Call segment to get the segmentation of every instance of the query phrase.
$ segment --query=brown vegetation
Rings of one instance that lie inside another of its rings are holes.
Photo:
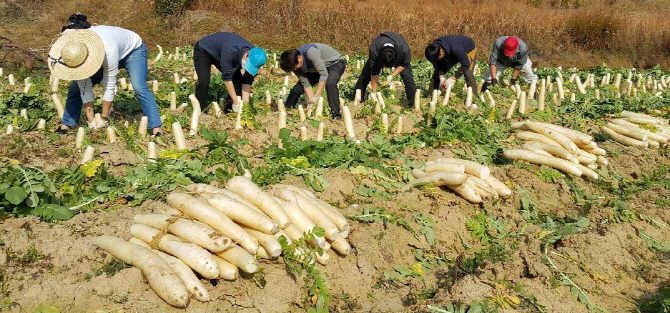
[[[162,17],[157,15],[154,1],[82,1],[10,0],[0,6],[0,11],[14,13],[0,15],[0,30],[16,43],[26,48],[46,48],[70,14],[78,10],[89,15],[92,22],[118,25],[135,30],[149,43],[167,46],[191,44],[205,34],[221,30],[235,31],[264,47],[281,49],[309,42],[324,42],[349,53],[365,53],[370,40],[378,33],[385,30],[397,31],[407,37],[416,56],[422,56],[424,46],[439,35],[458,33],[472,36],[483,50],[488,50],[493,40],[500,35],[516,35],[525,40],[533,51],[535,63],[583,67],[599,65],[649,67],[659,64],[670,65],[670,23],[667,18],[670,13],[670,0],[635,1],[631,0],[552,1],[532,0],[491,0],[463,1],[349,0],[329,1],[307,0],[173,0],[185,5],[186,10],[176,16]],[[161,0],[160,4],[171,3],[171,0]]]

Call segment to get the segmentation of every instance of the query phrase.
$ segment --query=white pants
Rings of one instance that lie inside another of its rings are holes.
[[[520,75],[526,83],[530,83],[533,80],[537,80],[537,75],[534,74],[532,68],[532,63],[529,57],[526,63],[522,67]],[[502,74],[507,67],[507,66],[499,64],[496,67],[496,79],[499,79]],[[487,83],[490,83],[492,78],[491,76],[490,65],[484,74],[484,78]]]

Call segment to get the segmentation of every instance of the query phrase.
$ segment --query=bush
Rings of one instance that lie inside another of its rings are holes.
[[[601,51],[610,50],[614,44],[616,35],[620,30],[622,23],[620,19],[613,14],[605,14],[601,11],[592,11],[576,14],[566,21],[566,30],[574,43],[587,50],[596,51]]]
[[[179,15],[183,13],[185,9],[187,9],[190,4],[191,0],[155,0],[155,11],[158,15],[165,16],[175,15]]]

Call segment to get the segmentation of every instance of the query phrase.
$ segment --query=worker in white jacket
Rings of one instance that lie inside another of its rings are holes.
[[[156,101],[146,82],[148,70],[147,49],[140,36],[133,32],[119,27],[109,26],[92,26],[86,29],[66,29],[56,42],[51,47],[48,59],[48,65],[53,76],[60,79],[73,81],[70,85],[64,114],[57,132],[63,133],[78,125],[82,104],[84,108],[89,127],[93,129],[109,126],[109,115],[116,92],[116,81],[119,70],[123,68],[128,71],[133,89],[141,105],[144,115],[148,117],[148,128],[153,135],[161,136],[161,122]],[[95,121],[93,105],[94,100],[93,89],[94,84],[100,84],[103,90],[102,103],[101,121]]]
[[[500,76],[506,68],[511,67],[514,69],[510,83],[515,84],[519,74],[527,84],[536,79],[537,81],[537,77],[532,70],[532,63],[528,55],[528,45],[522,40],[513,36],[503,36],[496,39],[491,52],[489,67],[484,75],[485,83],[482,87],[482,92],[486,91],[488,86],[497,84]]]

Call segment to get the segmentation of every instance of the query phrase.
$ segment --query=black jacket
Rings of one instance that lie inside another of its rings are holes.
[[[396,58],[393,62],[393,67],[401,66],[408,67],[411,63],[411,53],[409,45],[405,39],[399,34],[391,32],[383,32],[378,37],[373,40],[369,50],[369,62],[371,69],[371,75],[379,75],[381,69],[381,65],[378,59],[381,50],[387,45],[391,45],[395,51]]]

